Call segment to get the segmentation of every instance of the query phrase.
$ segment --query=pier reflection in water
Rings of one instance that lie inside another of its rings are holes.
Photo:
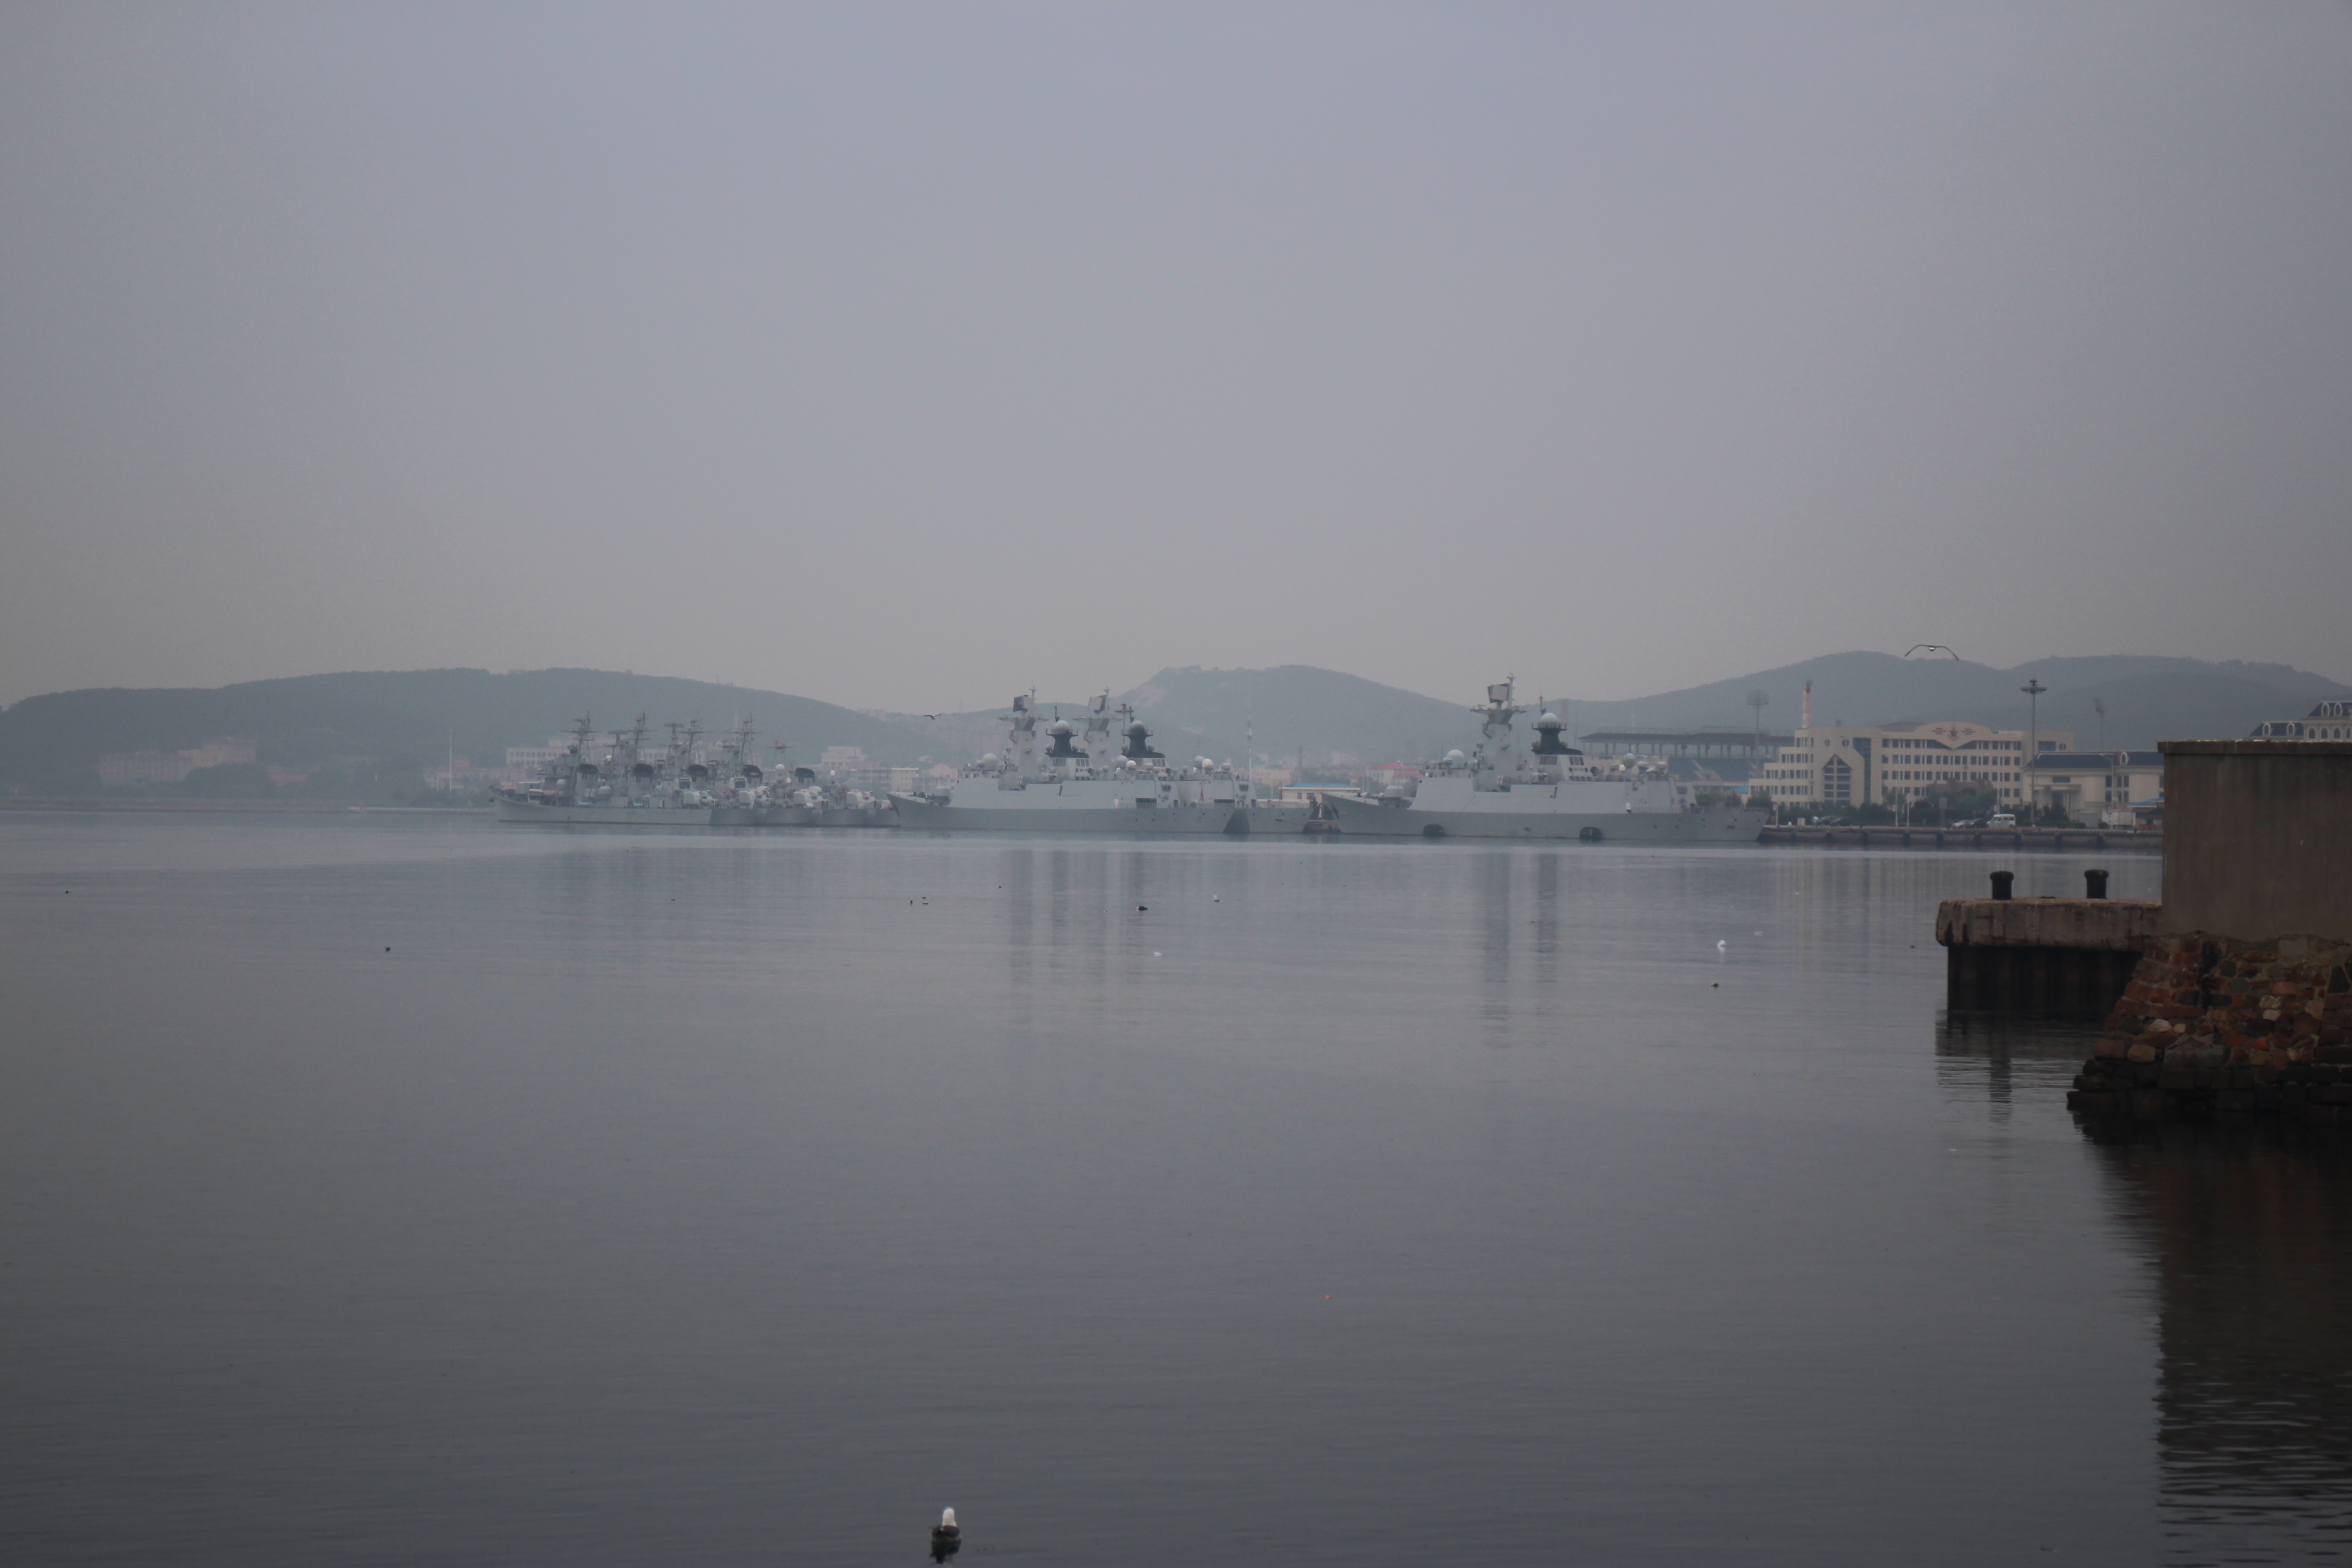
[[[2212,1124],[2082,1124],[2104,1179],[2110,1225],[2147,1271],[2154,1311],[2154,1437],[2162,1561],[2168,1564],[2279,1563],[2352,1558],[2352,1139],[2250,1119]],[[1952,1105],[2001,1129],[2016,1115],[2042,1116],[2062,1096],[2099,1034],[2097,1019],[1938,1013],[1935,1026],[1938,1084]]]
[[[1986,1012],[1949,1012],[1939,1009],[1936,1015],[1935,1041],[1938,1080],[1947,1096],[1958,1101],[1981,1101],[1994,1122],[2007,1122],[2021,1096],[2031,1096],[2045,1108],[2053,1101],[2063,1103],[2064,1093],[2095,1043],[2102,1021],[2095,1016],[2040,1017]]]
[[[2085,1129],[2102,1156],[2118,1223],[2140,1243],[2154,1276],[2158,1316],[2157,1436],[2165,1562],[2184,1564],[2328,1560],[2352,1555],[2352,1146],[2339,1134],[2252,1123]]]

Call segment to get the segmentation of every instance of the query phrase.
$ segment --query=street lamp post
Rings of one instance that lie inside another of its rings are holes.
[[[2038,758],[2038,697],[2047,689],[2035,677],[2020,689],[2030,700],[2029,749],[2023,779],[2025,798],[2028,813],[2028,826],[2032,825],[2032,814],[2035,809],[2032,774]]]
[[[1965,662],[1956,650],[1946,645],[1926,644],[1914,644],[1903,657],[1907,659],[1916,654],[1925,652],[1932,655],[1940,654],[1957,662]],[[1907,828],[1909,814],[1914,803],[1912,788],[1906,787],[1902,795],[1903,826]]]

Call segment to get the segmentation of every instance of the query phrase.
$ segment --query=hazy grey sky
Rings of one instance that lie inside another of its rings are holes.
[[[1836,649],[1944,642],[1981,661],[2121,651],[2285,660],[2352,679],[2352,9],[2339,4],[1712,5],[151,5],[14,3],[0,10],[0,701],[68,686],[197,684],[339,668],[593,665],[739,681],[902,710],[1135,683],[1164,664],[1317,663],[1465,700],[1506,670],[1553,692],[1625,697]]]

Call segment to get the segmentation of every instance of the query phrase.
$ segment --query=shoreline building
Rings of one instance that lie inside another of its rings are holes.
[[[108,787],[132,787],[181,783],[195,771],[233,764],[253,765],[257,763],[257,748],[252,739],[222,737],[196,748],[169,752],[154,750],[101,755],[97,769],[101,784]]]
[[[2142,815],[2161,809],[2164,776],[2163,758],[2158,752],[2045,752],[2032,765],[2032,799],[2036,809],[2058,808],[2073,820],[2131,826]]]
[[[2000,730],[1967,721],[1918,721],[1877,725],[1813,725],[1809,687],[1801,723],[1790,742],[1755,772],[1750,786],[1769,788],[1776,804],[1811,803],[1842,808],[1871,804],[1901,806],[1939,789],[1971,788],[1990,790],[2003,806],[2021,805],[2027,800],[2028,745],[2034,738],[2025,730]],[[2040,753],[2072,752],[2074,737],[2071,731],[2043,731],[2038,736]]]
[[[2331,740],[2352,740],[2352,700],[2322,700],[2304,719],[2272,721],[2258,724],[2252,732],[2252,738],[2266,739]]]

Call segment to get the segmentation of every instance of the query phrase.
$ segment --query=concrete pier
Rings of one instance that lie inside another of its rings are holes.
[[[2155,900],[2117,900],[2102,898],[2013,900],[1998,897],[1947,900],[1939,905],[1935,939],[1947,949],[1948,1006],[1964,1010],[2105,1013],[2124,993],[2148,940],[2158,932],[2161,906]],[[2098,871],[2086,879],[2103,889],[2106,875]]]
[[[2352,742],[2253,740],[2166,742],[2168,822],[2161,922],[2068,1100],[2084,1116],[2197,1117],[2265,1112],[2352,1128]]]

